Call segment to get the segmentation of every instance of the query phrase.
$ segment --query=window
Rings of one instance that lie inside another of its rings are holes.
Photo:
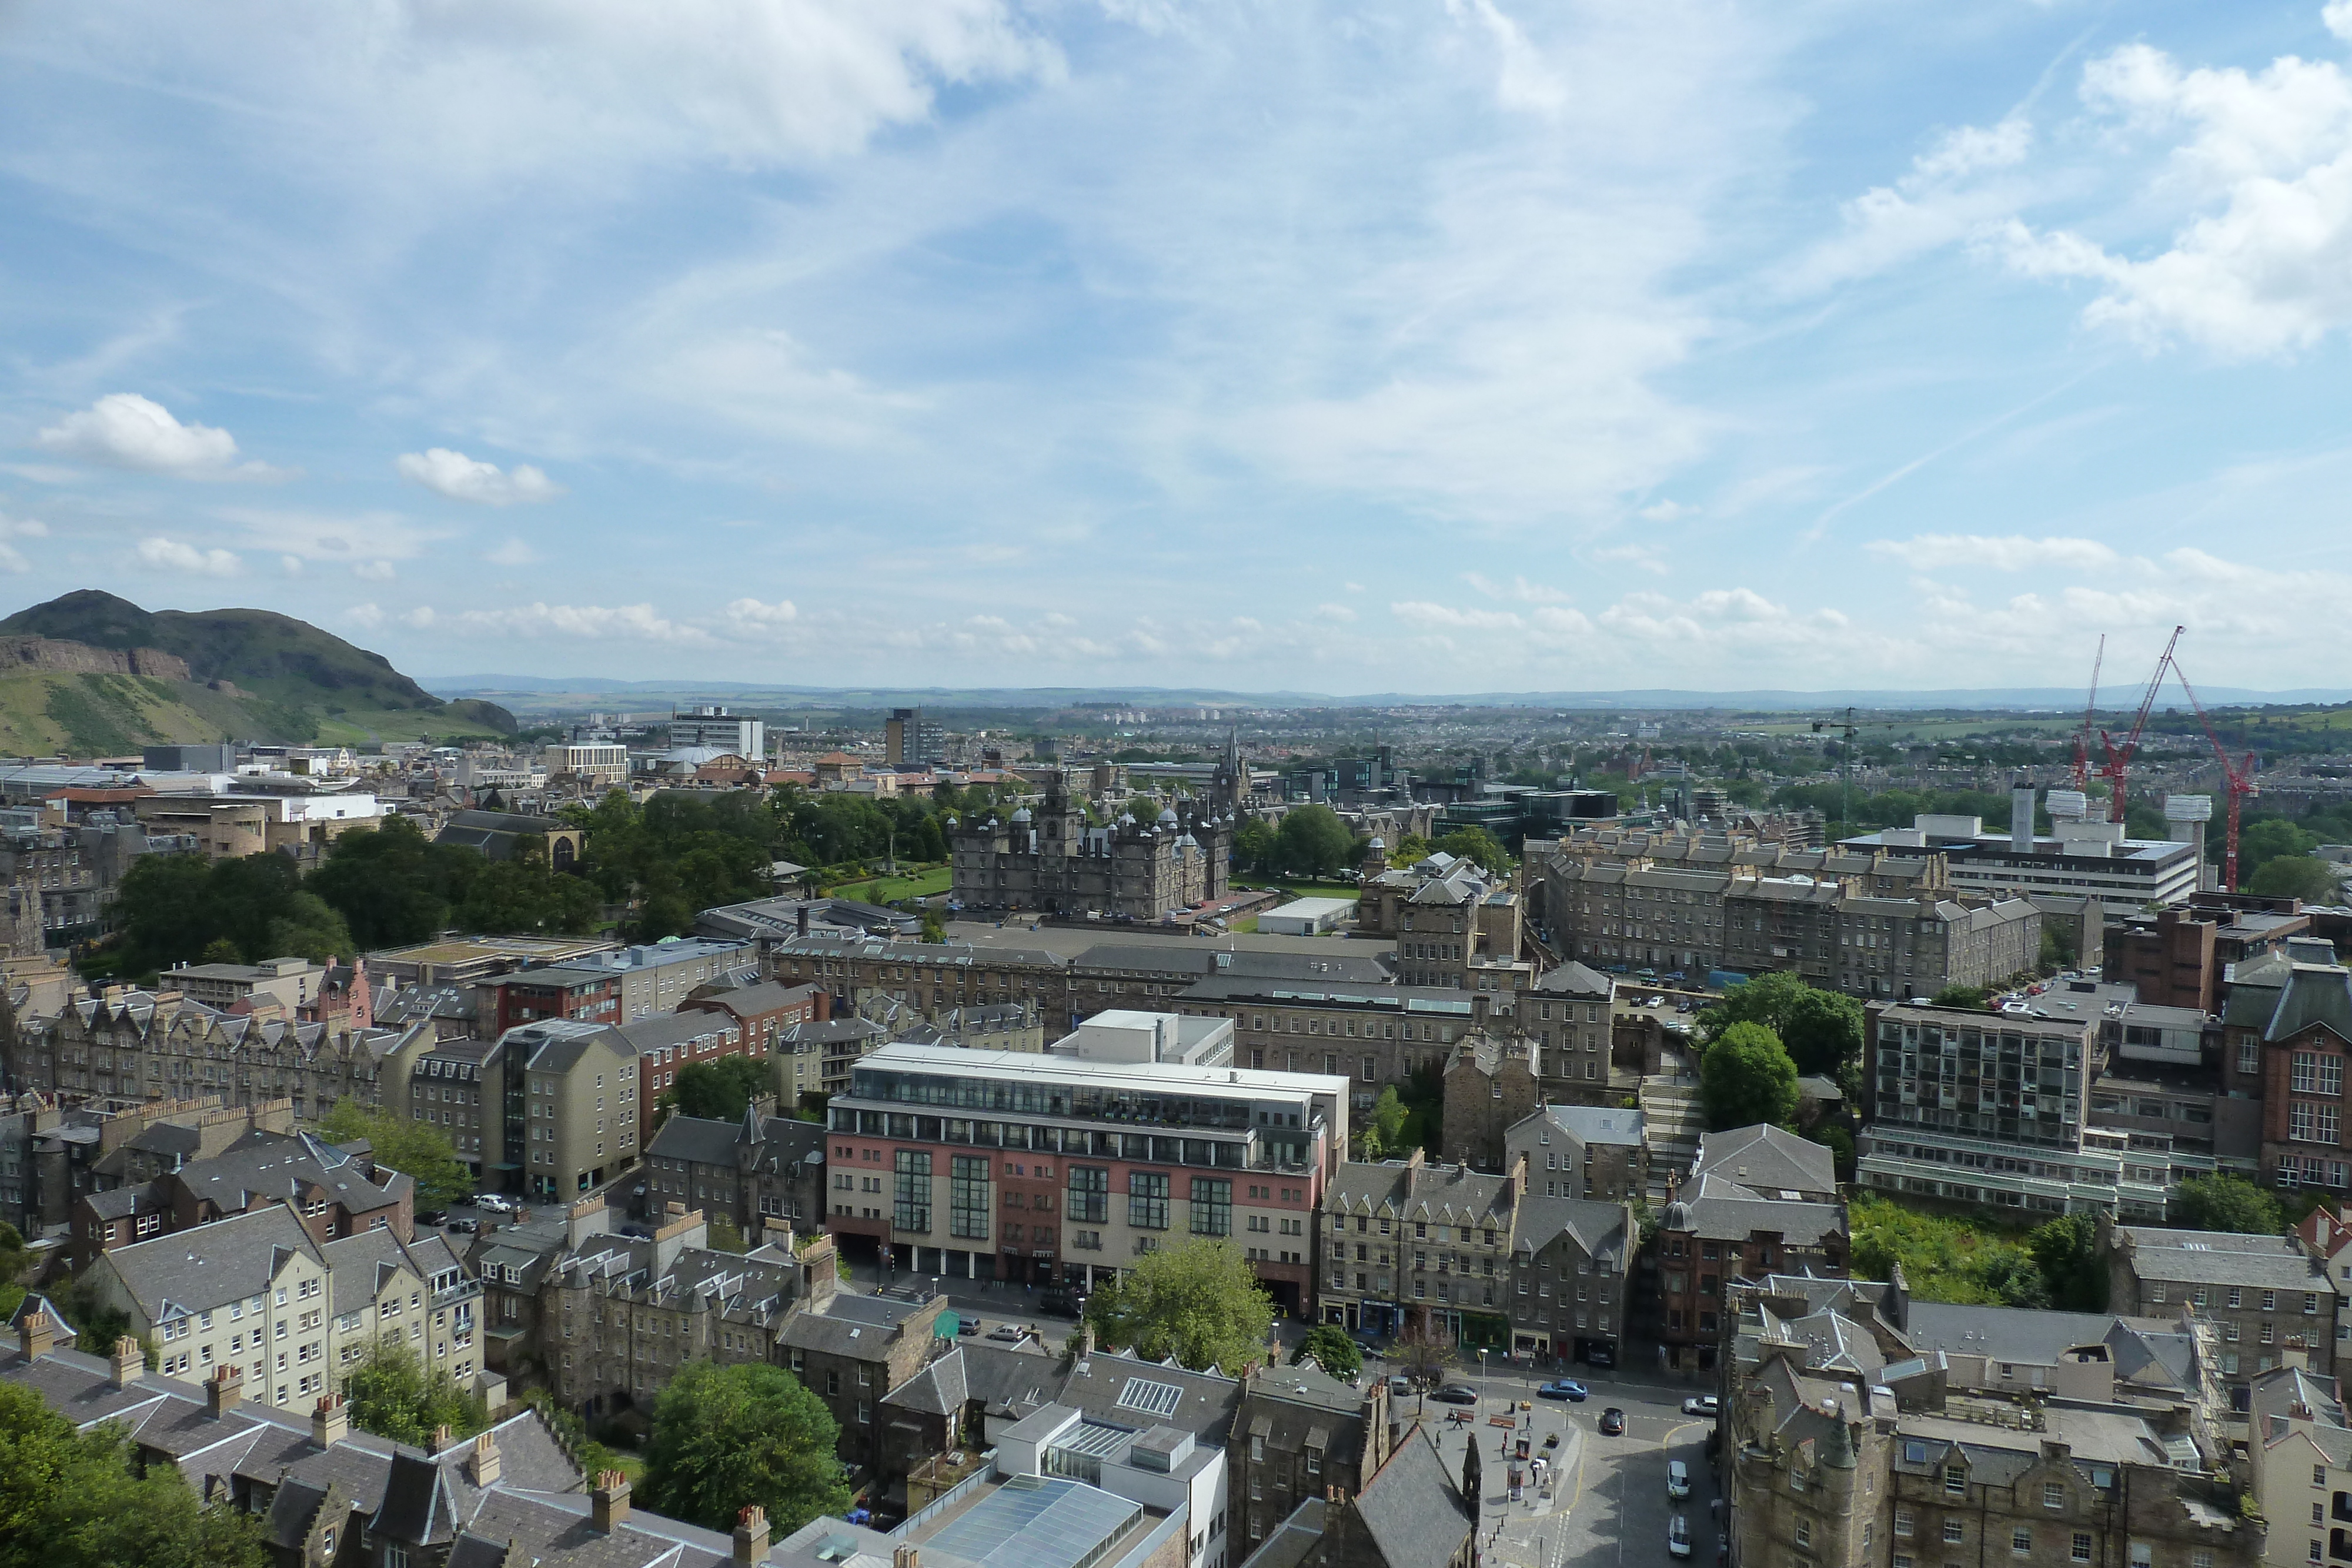
[[[1809,1521],[1801,1518],[1795,1522],[1795,1543],[1801,1548],[1809,1548],[1811,1544]]]
[[[1894,1511],[1893,1521],[1894,1533],[1900,1538],[1908,1538],[1913,1535],[1915,1524],[1912,1510],[1898,1507]]]
[[[2042,1504],[2046,1510],[2060,1511],[2065,1507],[2065,1490],[2062,1482],[2044,1482],[2042,1489]]]
[[[2087,1532],[2075,1531],[2072,1535],[2071,1541],[2070,1560],[2074,1563],[2086,1563],[2092,1562],[2093,1537]]]
[[[1129,1226],[1137,1228],[1166,1229],[1169,1222],[1170,1177],[1162,1173],[1131,1172],[1129,1176]]]
[[[1967,1485],[1966,1469],[1961,1466],[1947,1466],[1944,1470],[1944,1489],[1947,1494],[1954,1496],[1965,1495]]]
[[[2128,1544],[2128,1559],[2131,1568],[2152,1568],[2152,1547],[2149,1543],[2135,1541]]]
[[[985,1239],[989,1235],[990,1213],[992,1207],[991,1159],[985,1155],[952,1155],[950,1177],[950,1234],[956,1237]]]
[[[2022,1527],[2012,1529],[2011,1550],[2014,1555],[2026,1556],[2031,1554],[2032,1548],[2032,1531]]]
[[[1108,1168],[1075,1166],[1068,1169],[1068,1206],[1072,1220],[1098,1223],[1107,1219]]]
[[[1194,1176],[1191,1181],[1191,1231],[1194,1235],[1228,1236],[1231,1232],[1231,1183],[1229,1179]]]
[[[1944,1521],[1942,1528],[1942,1541],[1948,1544],[1962,1543],[1965,1539],[1965,1521],[1959,1519],[1950,1518]]]
[[[895,1153],[895,1184],[893,1221],[894,1228],[926,1234],[931,1229],[931,1155],[929,1152],[901,1149]]]

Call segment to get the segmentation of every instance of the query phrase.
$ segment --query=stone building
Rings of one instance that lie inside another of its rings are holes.
[[[1410,867],[1381,872],[1362,883],[1355,934],[1394,940],[1401,984],[1450,988],[1524,989],[1533,979],[1533,965],[1521,966],[1524,902],[1509,882],[1473,863],[1440,851]]]
[[[1549,1104],[1507,1128],[1504,1140],[1504,1158],[1514,1165],[1522,1155],[1528,1160],[1530,1196],[1541,1188],[1543,1197],[1611,1201],[1642,1199],[1647,1195],[1650,1163],[1642,1112],[1620,1107]]]
[[[2258,1236],[2121,1225],[2102,1218],[2097,1243],[2107,1274],[2111,1311],[2153,1316],[2175,1315],[2185,1306],[2214,1324],[2219,1342],[2220,1373],[2242,1405],[2252,1379],[2286,1364],[2291,1355],[2315,1375],[2331,1375],[2340,1301],[2324,1258],[2315,1255],[2298,1237]]]
[[[1225,894],[1236,821],[1229,808],[1186,797],[1147,825],[1124,816],[1108,827],[1090,827],[1056,772],[1035,812],[1024,806],[1002,821],[992,812],[977,822],[960,823],[950,831],[953,898],[966,908],[1037,911],[1069,918],[1095,917],[1156,923],[1164,915]]]
[[[1244,1511],[1248,1539],[1260,1539],[1308,1498],[1353,1497],[1364,1491],[1391,1454],[1400,1428],[1391,1425],[1386,1380],[1370,1377],[1362,1390],[1328,1376],[1311,1364],[1255,1367],[1245,1378],[1226,1454],[1230,1472],[1226,1490]]]
[[[731,1122],[673,1115],[662,1124],[649,1145],[637,1208],[640,1215],[666,1214],[670,1204],[729,1217],[745,1237],[759,1239],[768,1230],[788,1238],[794,1232],[822,1230],[825,1215],[824,1125],[773,1113],[772,1103],[762,1100],[747,1108],[742,1120]]]
[[[839,1425],[838,1454],[845,1463],[871,1475],[883,1466],[886,1424],[879,1403],[944,1348],[936,1332],[948,1298],[915,1291],[887,1291],[871,1294],[837,1293],[812,1299],[781,1325],[777,1356],[826,1406]],[[807,1256],[821,1249],[825,1270],[834,1268],[831,1244],[818,1241]]]
[[[1072,1016],[1067,961],[1043,949],[977,946],[969,943],[927,944],[853,935],[801,935],[768,945],[764,959],[769,975],[789,987],[814,985],[832,998],[830,1010],[818,1013],[819,1019],[855,1014],[860,999],[877,992],[915,1008],[928,1017],[956,1008],[1033,1003],[1048,1023]]]
[[[535,1199],[562,1199],[587,1191],[637,1163],[640,1152],[640,1059],[618,1028],[551,1019],[509,1030],[501,1038],[509,1106],[519,1100],[523,1111],[520,1129],[509,1124],[508,1164],[519,1169],[520,1190]]]
[[[382,1103],[383,1061],[403,1038],[383,1031],[309,1023],[272,1006],[248,1003],[252,1011],[230,1014],[173,991],[152,992],[112,986],[98,997],[76,1000],[55,1017],[23,1020],[5,1070],[13,1087],[75,1096],[134,1101],[216,1096],[229,1105],[248,1105],[278,1099],[289,1099],[298,1118],[316,1119],[346,1095],[373,1109]]]
[[[1278,1526],[1244,1563],[1244,1568],[1470,1568],[1478,1561],[1475,1518],[1427,1430],[1407,1436],[1360,1494],[1303,1500]]]
[[[1237,1062],[1257,1069],[1321,1072],[1351,1080],[1351,1103],[1358,1113],[1369,1113],[1382,1088],[1420,1075],[1442,1075],[1458,1042],[1474,1026],[1473,1000],[1452,988],[1400,986],[1327,975],[1276,978],[1242,977],[1222,971],[1176,993],[1173,1009],[1183,1015],[1229,1019],[1234,1026]]]
[[[1457,1045],[1445,1071],[1442,1124],[1444,1140],[1456,1162],[1477,1167],[1502,1168],[1508,1131],[1532,1116],[1546,1099],[1541,1048],[1530,1038],[1491,1024],[1466,1035]]]
[[[1672,1185],[1655,1239],[1661,1320],[1654,1328],[1670,1368],[1685,1372],[1713,1371],[1733,1323],[1724,1306],[1732,1283],[1786,1271],[1832,1278],[1844,1275],[1850,1256],[1847,1212],[1839,1194],[1831,1151],[1771,1125],[1758,1125],[1706,1134],[1702,1139],[1688,1183]]]
[[[1471,1319],[1484,1319],[1486,1335],[1498,1342],[1507,1310],[1519,1213],[1526,1192],[1527,1172],[1522,1166],[1505,1175],[1483,1175],[1461,1166],[1428,1165],[1418,1148],[1407,1159],[1343,1165],[1329,1185],[1325,1200],[1318,1310],[1320,1321],[1370,1333],[1396,1333],[1415,1326],[1444,1343],[1459,1342]]]
[[[1512,1353],[1609,1367],[1620,1365],[1633,1288],[1633,1268],[1641,1236],[1630,1202],[1537,1197],[1530,1192],[1521,1206],[1513,1251],[1510,1309]]]
[[[283,1204],[299,1215],[306,1230],[320,1243],[380,1228],[405,1241],[414,1235],[414,1179],[378,1163],[364,1144],[338,1147],[309,1133],[283,1134],[256,1129],[238,1136],[215,1155],[176,1163],[142,1181],[132,1177],[83,1195],[75,1201],[72,1224],[75,1267],[83,1268],[100,1252],[152,1238],[178,1234],[269,1205]],[[123,1162],[128,1168],[151,1168],[158,1145],[181,1142],[149,1130],[141,1159]]]

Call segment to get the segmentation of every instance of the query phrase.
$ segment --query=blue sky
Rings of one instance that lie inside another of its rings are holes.
[[[0,585],[14,604],[100,585],[154,608],[256,604],[308,617],[425,676],[475,672],[905,684],[1156,684],[1330,691],[2079,685],[2102,632],[2120,684],[2141,675],[2173,623],[2203,685],[2345,685],[2352,253],[2352,5],[1999,0],[1969,5],[1095,0],[401,0],[0,6]]]

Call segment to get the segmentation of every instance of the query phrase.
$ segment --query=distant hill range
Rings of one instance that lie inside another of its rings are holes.
[[[470,699],[449,702],[428,692],[383,659],[295,618],[254,609],[152,612],[110,593],[84,589],[20,612],[0,622],[0,748],[17,754],[123,755],[150,743],[235,740],[360,743],[374,739],[510,735],[517,727],[512,716],[496,704]]]

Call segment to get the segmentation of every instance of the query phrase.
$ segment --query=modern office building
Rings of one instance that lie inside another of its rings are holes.
[[[1233,1067],[1231,1022],[1158,1014],[1099,1014],[1043,1054],[891,1044],[860,1060],[829,1105],[830,1230],[887,1247],[895,1264],[949,1279],[995,1279],[1090,1288],[1097,1276],[1187,1237],[1228,1238],[1246,1250],[1261,1281],[1286,1307],[1305,1309],[1312,1293],[1312,1234],[1325,1184],[1347,1149],[1349,1083],[1343,1078]]]

